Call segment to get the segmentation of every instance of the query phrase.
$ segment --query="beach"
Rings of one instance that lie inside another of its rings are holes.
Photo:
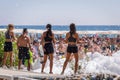
[[[119,11],[120,5],[120,0],[62,0],[0,0],[0,80],[120,80],[120,9]]]
[[[91,76],[89,75],[96,77],[101,74],[106,75],[112,76],[112,79],[115,74],[119,79],[120,71],[119,73],[120,69],[119,66],[120,62],[118,61],[120,61],[119,57],[120,57],[119,45],[117,45],[119,42],[113,44],[118,46],[115,47],[115,49],[111,54],[111,49],[112,48],[110,48],[106,49],[105,52],[102,51],[102,47],[100,47],[102,45],[104,48],[105,46],[101,44],[107,44],[109,41],[113,39],[117,41],[118,39],[119,41],[119,37],[115,36],[117,37],[112,38],[106,37],[94,36],[94,35],[101,34],[108,34],[106,35],[114,34],[119,35],[119,31],[78,31],[79,34],[83,34],[84,36],[79,40],[83,42],[77,46],[80,46],[79,57],[79,65],[78,74],[76,76],[80,75],[82,79],[83,77],[86,78],[88,77],[86,76]],[[63,64],[65,60],[65,55],[59,55],[59,49],[58,49],[60,42],[59,42],[61,39],[57,37],[56,39],[57,41],[54,55],[53,72],[55,74],[59,74],[61,73]],[[68,78],[72,78],[76,77],[71,75],[73,75],[74,65],[74,59],[71,59],[69,62],[69,63],[65,72],[64,76],[67,76]],[[32,64],[32,72],[34,72],[40,74],[41,68],[41,60],[38,58],[36,58],[34,62]],[[101,50],[99,50],[95,48],[85,48],[84,45],[86,44],[86,40],[88,44],[89,41],[90,43],[92,39],[89,38],[92,36],[87,36],[87,34],[93,34],[93,36],[92,38],[96,40],[97,40],[98,37],[98,41],[95,44],[91,43],[94,46],[96,46],[101,48]],[[29,29],[29,32],[33,34],[37,34],[38,33],[42,34],[45,30],[39,30]],[[57,35],[63,34],[63,35],[67,33],[67,31],[52,31],[57,34],[59,34]],[[49,61],[48,61],[45,67],[45,71],[47,75],[48,74],[49,68]],[[17,29],[14,31],[16,34],[22,32],[22,30],[21,29]],[[67,45],[63,43],[62,43],[65,49],[61,50],[65,53],[66,53],[66,49],[65,51]],[[39,49],[40,47],[40,52],[43,56],[43,50],[40,44]],[[6,29],[0,29],[0,31],[6,32]],[[26,67],[24,67],[23,71],[26,71]],[[39,41],[41,40],[38,37],[34,39],[39,39]],[[106,43],[102,43],[103,41],[104,39]],[[88,52],[84,52],[84,49],[88,50],[86,51]],[[110,45],[111,44],[107,45],[106,45],[106,47]],[[85,76],[81,76],[81,75],[85,74],[83,75]],[[81,56],[82,54],[82,58]],[[34,35],[33,36],[34,38]],[[84,46],[81,46],[82,45]],[[33,52],[34,54],[34,51]]]

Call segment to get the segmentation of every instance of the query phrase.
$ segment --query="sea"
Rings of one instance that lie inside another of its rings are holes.
[[[110,31],[108,30],[119,31],[120,29],[120,25],[76,25],[76,30],[79,31]],[[37,29],[41,30],[45,30],[46,29],[45,25],[15,25],[15,29],[21,29],[25,28],[32,29],[36,29],[39,30]],[[69,25],[53,25],[52,28],[52,30],[63,31],[69,31]],[[8,27],[6,25],[2,25],[1,24],[0,29],[5,29]]]
[[[76,30],[79,31],[120,31],[120,25],[76,25]],[[37,30],[46,30],[46,25],[15,25],[15,29],[21,29],[25,28]],[[52,28],[52,30],[59,31],[69,31],[69,25],[53,25]],[[103,36],[111,37],[112,38],[118,36],[115,34],[109,34],[111,35],[108,34]],[[0,29],[6,29],[7,27],[7,25],[0,25]],[[84,36],[84,34],[79,34],[80,37]],[[93,34],[86,34],[89,36],[93,36]],[[38,34],[40,38],[41,35],[42,34]],[[100,37],[101,35],[101,37],[104,35],[99,34]],[[64,37],[65,37],[65,35],[61,35]]]

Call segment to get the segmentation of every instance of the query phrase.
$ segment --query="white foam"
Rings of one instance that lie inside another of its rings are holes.
[[[82,64],[82,66],[85,66],[85,68],[84,72],[87,73],[107,73],[114,74],[112,73],[117,74],[119,74],[120,76],[120,65],[119,67],[120,63],[120,51],[117,52],[112,55],[114,56],[105,56],[97,52],[96,52],[93,54],[89,53],[91,52],[87,53],[88,58],[89,56],[89,60],[88,63],[86,59],[84,59],[79,61],[79,65]],[[55,74],[60,74],[62,70],[63,64],[65,60],[65,58],[63,58],[59,60],[55,60],[54,58],[54,62],[53,71]],[[66,70],[65,69],[65,74],[66,74],[68,75],[73,73],[73,71],[71,67],[74,67],[74,60],[68,64]],[[45,68],[45,72],[49,73],[47,72],[49,72],[49,61],[48,61]],[[40,72],[41,68],[33,71],[37,72]]]
[[[119,34],[120,32],[120,31],[116,31],[110,30],[108,31],[77,31],[78,34]],[[45,30],[33,29],[31,29],[27,30],[31,33],[38,33],[42,34]],[[56,34],[65,34],[69,31],[64,31],[66,30],[62,31],[54,30],[52,31]],[[17,33],[22,33],[22,30],[24,29],[15,29],[14,32]],[[6,29],[0,29],[0,31],[6,31]]]

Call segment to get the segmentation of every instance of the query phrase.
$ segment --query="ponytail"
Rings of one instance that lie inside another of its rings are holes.
[[[71,24],[70,25],[70,34],[75,34],[76,32],[76,28],[74,23],[73,23]]]

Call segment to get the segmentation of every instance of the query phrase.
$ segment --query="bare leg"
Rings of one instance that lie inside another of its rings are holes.
[[[3,65],[4,67],[6,65],[6,61],[8,56],[8,53],[6,51],[4,54]]]
[[[70,53],[67,53],[65,63],[64,61],[63,69],[61,74],[64,74],[64,72],[68,63],[69,60],[71,55]]]
[[[28,65],[27,70],[30,71],[30,58],[28,61]]]
[[[74,73],[76,74],[78,67],[78,53],[74,53],[75,61],[75,69]]]
[[[47,55],[44,55],[44,61],[42,65],[42,69],[41,72],[45,71],[44,70],[45,65],[47,60]]]
[[[14,66],[13,65],[13,52],[10,52],[10,67]]]
[[[22,62],[22,60],[19,60],[18,65],[18,70],[20,70]]]
[[[52,75],[53,71],[52,73],[53,63],[53,54],[49,54],[50,60],[50,72]]]

